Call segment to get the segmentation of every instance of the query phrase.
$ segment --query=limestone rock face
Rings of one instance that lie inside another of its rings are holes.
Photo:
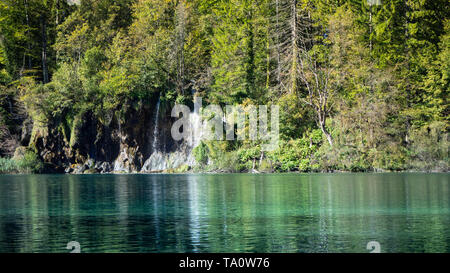
[[[131,103],[122,106],[120,118],[115,115],[107,122],[102,122],[89,111],[78,117],[76,125],[65,125],[60,122],[52,121],[44,125],[34,122],[32,127],[27,129],[28,136],[21,137],[24,145],[35,149],[45,165],[45,172],[72,173],[76,174],[91,173],[129,173],[162,171],[175,168],[184,165],[194,165],[194,160],[191,154],[192,146],[183,141],[176,142],[172,139],[170,131],[173,123],[176,119],[170,116],[171,106],[159,105],[156,100],[133,108]]]

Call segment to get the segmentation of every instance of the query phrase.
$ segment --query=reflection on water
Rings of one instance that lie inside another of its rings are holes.
[[[34,175],[0,176],[0,252],[68,252],[65,247],[69,241],[79,241],[82,252],[367,252],[366,243],[374,240],[380,243],[382,252],[450,252],[450,174],[313,174],[309,175],[289,174],[258,175],[244,174],[209,175],[156,175]]]

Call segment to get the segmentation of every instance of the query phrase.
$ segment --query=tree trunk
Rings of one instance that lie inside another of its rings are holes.
[[[320,126],[321,130],[326,137],[328,142],[332,148],[333,145],[333,140],[331,135],[327,130],[325,126],[325,122],[320,122]]]
[[[49,82],[48,72],[47,61],[47,39],[46,26],[46,22],[45,15],[42,15],[41,17],[42,33],[42,66],[43,78],[43,82],[44,84]]]
[[[267,27],[267,31],[266,36],[267,34],[266,49],[266,89],[268,90],[270,86],[270,44],[269,40],[270,40],[269,36],[270,34],[269,27]]]
[[[279,0],[276,0],[276,38],[277,64],[277,69],[276,73],[277,77],[277,84],[280,85],[281,85],[281,67],[280,48],[280,32],[279,27],[280,29],[279,22]]]
[[[247,60],[246,61],[247,65],[246,66],[246,90],[247,94],[251,94],[254,90],[254,85],[255,65],[255,61],[254,42],[253,21],[253,11],[251,6],[250,10],[247,14],[247,21],[249,22],[248,26],[246,30],[246,36],[249,38],[246,47]]]
[[[326,126],[326,115],[327,117],[326,110],[326,106],[325,109],[323,112],[319,110],[318,113],[318,120],[319,126],[324,135],[326,136],[327,140],[331,147],[333,146],[333,140],[331,134],[327,131]]]
[[[369,17],[369,52],[372,53],[372,5],[370,6]]]
[[[28,69],[31,70],[32,68],[31,51],[31,46],[30,42],[31,38],[30,37],[30,25],[28,11],[28,1],[26,0],[24,2],[25,6],[25,10],[27,27],[26,36],[27,34],[27,46],[28,52],[27,50],[28,60]]]
[[[297,79],[297,56],[298,52],[297,37],[297,0],[292,0],[291,7],[292,16],[291,21],[291,32],[292,54],[292,60],[290,76],[290,92],[293,93],[296,91],[297,87],[296,83]]]

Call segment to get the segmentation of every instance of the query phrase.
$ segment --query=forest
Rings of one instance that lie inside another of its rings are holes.
[[[128,0],[0,0],[0,173],[64,172],[78,164],[88,165],[87,171],[99,162],[115,162],[116,158],[123,157],[129,171],[139,171],[151,152],[151,145],[142,143],[153,133],[146,120],[137,118],[153,112],[158,101],[163,109],[168,109],[176,103],[192,104],[193,93],[202,97],[205,103],[223,105],[280,105],[280,145],[275,151],[263,152],[259,141],[203,141],[193,149],[196,166],[182,166],[172,171],[276,172],[391,171],[448,171],[450,46],[450,6],[447,0]]]

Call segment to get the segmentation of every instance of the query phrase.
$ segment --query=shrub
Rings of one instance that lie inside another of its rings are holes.
[[[33,151],[26,150],[22,149],[17,149],[19,150],[13,158],[0,158],[0,173],[4,174],[9,173],[38,173],[42,171],[43,167],[43,163]],[[23,148],[22,146],[18,148]]]
[[[318,130],[313,130],[310,134],[306,135],[299,139],[287,141],[280,141],[278,149],[268,154],[269,159],[273,162],[275,170],[282,171],[293,171],[298,170],[303,172],[307,172],[318,169],[317,161],[319,156],[318,149],[322,142],[322,133]]]
[[[261,151],[259,146],[255,146],[257,147],[241,148],[242,149],[238,150],[238,154],[240,162],[243,163],[249,162],[259,158],[261,154]]]
[[[15,173],[16,173],[18,169],[17,166],[16,162],[12,159],[8,158],[0,158],[0,174]]]
[[[206,144],[202,142],[200,142],[200,144],[196,147],[193,149],[193,153],[195,160],[196,158],[197,163],[201,165],[202,166],[208,163],[208,148]]]
[[[269,160],[263,159],[260,164],[258,170],[262,172],[272,172],[273,170],[271,162]]]
[[[32,151],[26,151],[23,157],[17,160],[17,165],[21,173],[38,173],[43,170],[43,165],[42,161],[38,158],[37,154]]]
[[[219,170],[225,171],[228,172],[239,172],[244,170],[243,164],[239,164],[239,157],[237,153],[237,152],[232,151],[234,152],[227,152],[223,154],[222,160],[217,161],[216,164]]]
[[[449,148],[448,133],[445,126],[447,126],[445,122],[434,122],[426,126],[413,130],[411,134],[411,143],[409,147],[410,151],[410,165],[414,168],[424,170],[431,170],[436,169],[442,171],[447,171],[449,165],[448,146]]]

